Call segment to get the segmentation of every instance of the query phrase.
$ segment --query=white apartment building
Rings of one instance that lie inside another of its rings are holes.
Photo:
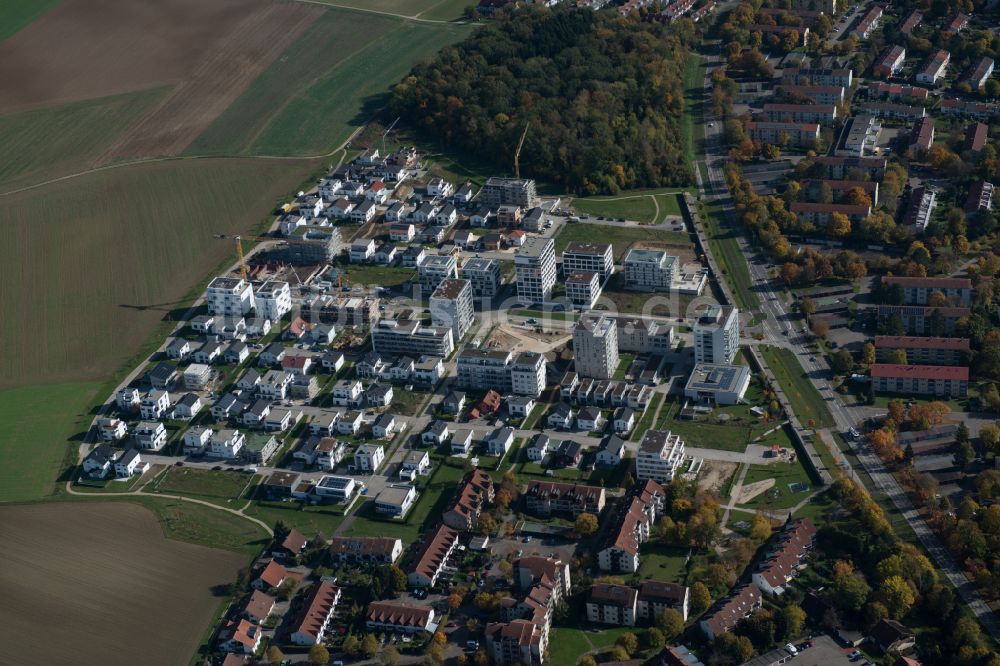
[[[255,300],[252,285],[241,278],[227,277],[216,277],[209,285],[206,292],[206,303],[210,314],[217,315],[245,315],[255,307]]]
[[[601,287],[600,274],[592,271],[575,271],[567,276],[565,284],[566,288],[566,295],[574,306],[587,309],[593,308],[601,294]]]
[[[545,363],[543,355],[533,352],[521,352],[515,358],[510,351],[494,350],[464,349],[457,359],[457,368],[458,386],[465,389],[485,391],[491,389],[504,393],[511,393],[537,398],[545,388]]]
[[[615,319],[606,315],[584,315],[578,321],[573,330],[573,343],[576,373],[581,376],[604,379],[612,378],[618,366],[619,361],[617,327],[617,323]]]
[[[427,293],[432,293],[444,279],[458,279],[457,259],[451,255],[429,255],[421,262],[418,268],[419,277],[421,288]]]
[[[628,251],[623,260],[626,283],[626,288],[638,290],[665,291],[669,290],[673,279],[677,257],[668,255],[664,250],[633,248]]]
[[[491,297],[496,295],[501,284],[501,268],[498,260],[480,257],[475,257],[465,262],[461,269],[461,277],[471,282],[473,296],[478,298]]]
[[[241,450],[245,447],[246,441],[244,434],[237,430],[225,429],[217,432],[211,438],[208,451],[211,456],[231,460],[237,458]]]
[[[739,310],[732,306],[725,306],[713,305],[696,322],[693,329],[693,334],[695,346],[695,363],[709,363],[721,365],[732,364],[739,347]]]
[[[564,275],[569,275],[577,271],[595,272],[599,274],[601,284],[614,272],[613,248],[611,244],[574,241],[567,245],[562,254],[562,270]]]
[[[549,301],[556,281],[556,266],[553,240],[549,238],[531,237],[517,251],[515,258],[518,300],[524,305],[539,304]]]
[[[256,291],[255,298],[257,314],[274,322],[280,320],[283,315],[291,311],[292,303],[290,289],[287,282],[281,281],[267,280]]]
[[[644,436],[640,444],[636,459],[636,477],[638,481],[653,480],[659,483],[668,483],[672,481],[674,476],[684,459],[685,445],[678,435],[673,435],[670,431],[658,430],[648,430]]]
[[[448,278],[442,281],[430,297],[430,309],[433,326],[451,328],[454,342],[460,341],[473,325],[474,317],[473,290],[469,280]]]
[[[450,327],[427,327],[417,320],[395,319],[380,319],[372,329],[372,339],[373,349],[376,353],[390,355],[405,354],[414,356],[424,354],[446,358],[453,352],[455,347],[453,334]]]
[[[545,360],[543,355],[536,352],[526,352],[518,353],[510,367],[511,391],[515,394],[537,398],[545,389],[546,381]]]
[[[354,458],[354,464],[357,470],[364,472],[375,472],[384,460],[385,454],[384,447],[380,444],[363,444],[356,450]]]

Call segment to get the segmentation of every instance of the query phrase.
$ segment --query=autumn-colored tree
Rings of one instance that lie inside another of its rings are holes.
[[[506,488],[502,488],[496,492],[494,502],[499,509],[505,512],[509,507],[512,501],[511,493]]]
[[[834,212],[830,214],[827,224],[827,232],[834,238],[843,238],[847,236],[851,233],[851,222],[847,216],[838,212]]]
[[[798,283],[802,274],[802,270],[799,265],[791,262],[786,262],[782,267],[780,271],[780,278],[786,285],[790,286]]]
[[[330,657],[328,649],[323,644],[317,644],[310,647],[308,654],[309,663],[313,666],[323,666],[328,663]],[[389,664],[383,661],[386,666],[394,666],[394,664]]]
[[[949,305],[948,300],[944,293],[939,290],[934,290],[928,295],[927,302],[928,307],[946,307]]]
[[[889,352],[888,361],[889,363],[901,365],[908,365],[908,359],[906,349],[898,348],[900,349],[894,349]]]
[[[268,663],[274,666],[280,665],[284,659],[284,653],[275,645],[270,645],[266,652],[266,656]]]
[[[799,303],[799,308],[801,312],[805,315],[809,316],[815,313],[816,309],[815,301],[809,298],[802,298]]]
[[[665,644],[667,639],[665,637],[663,632],[656,627],[652,627],[647,632],[645,636],[645,644],[647,649],[660,650]]]
[[[461,605],[463,600],[461,594],[453,593],[448,596],[447,600],[448,606],[451,611],[457,610]]]
[[[821,339],[825,339],[829,331],[829,325],[827,321],[823,319],[816,319],[811,322],[810,330],[814,336]]]
[[[838,559],[839,560],[834,561],[832,569],[832,575],[835,582],[846,576],[853,575],[854,571],[853,564],[847,561]]]
[[[597,666],[597,663],[594,657],[590,655],[583,655],[578,662],[578,666]]]
[[[899,575],[886,578],[880,585],[878,591],[879,599],[893,619],[901,619],[910,609],[915,601],[915,595],[909,583]]]
[[[905,419],[905,405],[902,400],[895,399],[889,401],[887,407],[887,421],[888,421],[895,426],[902,424]]]
[[[708,588],[704,583],[697,581],[690,587],[690,599],[691,613],[697,616],[704,612],[712,604],[712,598]]]
[[[980,441],[984,448],[988,451],[995,454],[1000,453],[1000,427],[994,424],[988,424],[979,429],[979,435]]]
[[[352,634],[347,636],[344,641],[342,647],[342,651],[348,656],[354,656],[358,654],[361,647],[359,639]]]
[[[616,645],[623,647],[629,655],[636,654],[639,648],[639,641],[635,634],[631,632],[627,632],[620,635],[616,641]]]
[[[684,620],[682,616],[677,610],[667,608],[655,617],[656,627],[660,630],[667,641],[672,640],[682,632],[684,628]]]
[[[777,616],[777,632],[780,640],[791,640],[799,637],[802,632],[806,618],[806,614],[800,606],[794,604],[790,604],[782,609]]]
[[[593,535],[597,531],[598,525],[597,517],[590,513],[585,513],[580,514],[576,519],[574,525],[575,531],[580,535],[585,537]]]
[[[362,654],[369,659],[373,658],[377,653],[379,646],[378,640],[376,638],[373,634],[366,634],[362,640],[360,646]]]
[[[750,533],[750,538],[760,543],[766,541],[772,535],[772,528],[770,520],[765,516],[758,512],[752,517]]]
[[[870,366],[876,362],[876,350],[874,345],[869,342],[864,345],[862,349],[861,361],[863,365]]]
[[[487,513],[481,513],[479,517],[478,528],[479,532],[484,535],[490,535],[494,533],[496,528],[496,523],[493,517]]]
[[[862,187],[854,187],[847,190],[843,196],[842,201],[844,204],[870,207],[872,204],[872,200]]]

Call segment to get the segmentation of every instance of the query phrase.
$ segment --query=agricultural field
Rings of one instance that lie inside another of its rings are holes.
[[[575,241],[592,241],[596,238],[600,238],[602,242],[612,243],[615,261],[618,262],[633,243],[651,242],[683,245],[690,249],[691,243],[689,236],[686,232],[675,232],[636,226],[629,227],[593,224],[584,222],[567,223],[559,232],[555,238],[555,252],[559,256],[569,243]]]
[[[246,555],[166,539],[154,513],[131,502],[80,501],[71,503],[0,507],[0,522],[5,525],[7,555],[0,579],[6,599],[0,618],[6,629],[5,652],[10,660],[17,663],[76,664],[83,653],[89,663],[121,664],[134,662],[134,655],[141,654],[143,663],[166,664],[186,663],[194,652],[204,627],[209,623],[222,599],[217,590],[230,583],[247,560]],[[52,604],[58,599],[59,622],[52,622]],[[114,627],[116,641],[107,640],[107,628]]]
[[[0,41],[5,40],[33,21],[55,4],[59,0],[6,0],[0,7]]]
[[[399,20],[395,27],[370,40],[368,44],[319,77],[313,84],[287,99],[287,103],[252,143],[250,153],[257,155],[318,155],[327,153],[350,136],[352,132],[366,123],[387,100],[389,91],[417,62],[436,53],[440,48],[463,39],[472,30],[469,26],[417,23]],[[353,29],[359,30],[356,17],[351,16]]]
[[[228,500],[239,498],[253,481],[251,476],[229,471],[202,469],[190,467],[171,467],[156,483],[155,489],[146,489],[162,493],[188,495],[203,498],[221,499]]]
[[[83,383],[72,383],[28,386],[0,391],[0,502],[36,500],[51,494],[69,447],[68,439],[88,429],[91,417],[90,408],[99,398],[100,382]]]
[[[468,0],[330,0],[330,4],[343,7],[351,7],[374,12],[383,12],[401,16],[448,20],[460,17],[465,7],[471,4]]]
[[[188,303],[207,275],[232,258],[232,244],[212,240],[213,233],[248,233],[270,219],[269,213],[279,199],[298,184],[302,162],[222,159],[160,162],[98,172],[50,185],[44,192],[28,191],[0,199],[0,217],[6,221],[0,236],[0,278],[5,286],[2,311],[31,315],[3,317],[0,330],[7,352],[0,359],[0,390],[30,383],[102,380],[136,354],[153,333]]]

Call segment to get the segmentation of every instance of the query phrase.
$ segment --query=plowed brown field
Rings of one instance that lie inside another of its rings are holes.
[[[0,507],[0,522],[5,528],[4,566],[0,567],[0,587],[4,600],[0,607],[0,620],[4,628],[4,663],[134,665],[187,663],[197,648],[200,635],[209,624],[220,599],[213,595],[212,588],[230,583],[247,559],[242,555],[166,539],[152,511],[129,503],[80,502],[76,503]]]

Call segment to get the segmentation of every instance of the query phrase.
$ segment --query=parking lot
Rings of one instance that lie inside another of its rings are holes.
[[[860,666],[867,662],[863,657],[852,662],[848,655],[855,650],[842,648],[829,636],[825,635],[811,638],[813,646],[800,651],[792,657],[784,648],[770,651],[747,662],[742,666],[770,666],[781,663],[797,666]],[[795,645],[801,645],[803,641],[797,641]]]

